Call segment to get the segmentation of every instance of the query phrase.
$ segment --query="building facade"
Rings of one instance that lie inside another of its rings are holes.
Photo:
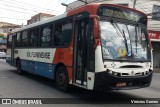
[[[20,28],[22,26],[14,24],[6,22],[0,22],[0,51],[6,51],[7,35],[7,33],[16,28]]]
[[[127,6],[131,8],[134,8],[138,10],[143,12],[148,15],[148,26],[149,34],[153,49],[153,64],[154,68],[160,68],[160,0],[82,0],[89,3],[98,2],[102,3],[115,4]],[[77,8],[81,6],[85,5],[85,3],[80,1],[76,1],[74,2],[69,4],[67,8],[66,6],[66,11],[68,11],[72,9]]]
[[[43,13],[38,13],[40,14],[37,14],[31,17],[32,18],[27,21],[27,25],[40,21],[41,21],[54,16],[55,15]]]

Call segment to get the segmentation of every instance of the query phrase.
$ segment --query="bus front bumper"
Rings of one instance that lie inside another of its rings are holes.
[[[142,76],[115,76],[111,75],[106,72],[103,72],[95,73],[95,79],[94,86],[94,90],[118,90],[123,89],[121,90],[128,89],[136,89],[150,86],[150,85],[152,78],[152,74],[153,72],[152,71],[150,72],[146,75]],[[122,82],[122,85],[117,85],[120,84],[121,84]]]

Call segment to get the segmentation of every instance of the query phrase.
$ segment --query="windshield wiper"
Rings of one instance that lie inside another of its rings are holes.
[[[116,30],[116,32],[119,32],[118,35],[120,33],[122,36],[125,42],[126,52],[127,50],[127,56],[128,54],[128,46],[126,36],[124,30],[122,28],[122,33],[118,25],[117,26],[117,22],[115,20],[111,19],[110,21],[112,25]],[[118,30],[119,31],[117,31],[117,30]]]
[[[126,36],[124,30],[125,29],[122,29],[124,41],[125,41],[125,45],[127,52],[128,55],[128,46]]]
[[[137,45],[138,39],[137,41],[138,36],[137,31],[137,24],[135,27],[135,39],[136,51],[137,54]]]
[[[117,33],[120,37],[122,36],[123,37],[122,33],[117,24],[116,21],[115,22],[112,18],[110,21],[110,22],[115,29]]]

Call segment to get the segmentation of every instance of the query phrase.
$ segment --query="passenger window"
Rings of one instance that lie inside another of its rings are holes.
[[[72,34],[72,25],[71,21],[67,21],[69,20],[65,21],[59,22],[55,24],[54,35],[54,46],[68,46],[71,40]]]
[[[19,33],[21,32],[17,33],[16,40],[16,47],[21,47],[21,33]]]
[[[41,47],[47,47],[51,46],[51,26],[47,26],[42,28],[42,31],[41,34],[42,32],[41,37]]]
[[[8,41],[7,48],[11,48],[12,44],[12,36],[14,35],[9,35]]]
[[[29,42],[28,31],[23,31],[22,34],[22,46],[24,47],[28,47],[29,46]]]
[[[38,29],[34,29],[30,30],[30,46],[35,47],[39,46],[38,45],[38,35],[39,29],[37,28]]]

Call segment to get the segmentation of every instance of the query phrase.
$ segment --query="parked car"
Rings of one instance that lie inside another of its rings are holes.
[[[6,53],[4,52],[0,52],[0,59],[6,59]]]

